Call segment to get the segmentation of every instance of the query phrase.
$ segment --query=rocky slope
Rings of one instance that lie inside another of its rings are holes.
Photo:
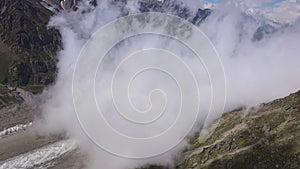
[[[220,119],[218,126],[211,136],[207,140],[203,141],[199,136],[191,140],[191,145],[184,153],[184,158],[176,167],[176,169],[277,169],[300,169],[300,163],[300,91],[281,99],[275,100],[269,103],[259,105],[258,107],[254,107],[247,111],[243,109],[237,110],[224,114]],[[165,169],[169,167],[151,165],[142,169]]]
[[[26,124],[32,122],[35,118],[39,116],[39,107],[38,109],[39,100],[31,93],[19,88],[11,88],[6,86],[0,85],[0,131],[20,124]]]
[[[246,169],[268,169],[273,168],[288,169],[296,169],[300,168],[300,131],[300,91],[285,98],[276,100],[267,104],[263,104],[258,107],[252,108],[245,116],[245,110],[237,110],[223,115],[217,128],[208,140],[200,144],[199,139],[192,140],[192,145],[186,155],[185,160],[176,168],[224,169],[222,168],[239,169],[243,168]]]
[[[46,84],[47,86],[54,81],[56,72],[56,53],[61,45],[61,38],[59,32],[52,28],[47,27],[50,17],[52,13],[41,5],[38,0],[2,0],[0,4],[0,62],[4,65],[0,70],[0,80],[2,84],[7,84],[11,86],[17,86],[33,92],[40,92]]]
[[[0,89],[0,131],[6,128],[13,127],[17,125],[25,125],[33,121],[38,115],[38,102],[32,93],[38,93],[42,91],[44,87],[54,82],[56,75],[56,64],[57,60],[55,56],[61,45],[61,37],[58,31],[52,28],[48,28],[47,25],[52,14],[49,10],[42,6],[38,0],[1,0],[0,5]]]

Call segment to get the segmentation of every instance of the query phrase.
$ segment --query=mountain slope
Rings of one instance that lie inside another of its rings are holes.
[[[6,67],[0,69],[0,77],[1,83],[7,84],[11,86],[19,86],[33,92],[39,92],[46,85],[48,85],[54,81],[56,72],[56,61],[55,56],[57,51],[61,45],[61,38],[59,32],[52,28],[47,27],[50,17],[52,13],[41,5],[39,1],[33,0],[1,0],[0,5],[0,60],[5,61]]]
[[[259,168],[259,169],[282,168],[286,168],[293,169],[300,168],[300,150],[299,146],[300,142],[300,91],[285,98],[276,100],[269,103],[260,105],[259,107],[250,109],[247,115],[245,115],[245,110],[237,110],[226,114],[221,117],[219,125],[210,138],[203,143],[199,143],[199,139],[195,139],[190,149],[186,154],[186,158],[177,168],[181,168],[224,169],[222,168],[238,169],[242,168],[247,169]]]
[[[191,145],[184,153],[184,157],[175,168],[178,169],[277,169],[300,169],[300,163],[300,91],[284,98],[275,100],[269,103],[263,104],[257,107],[254,107],[247,111],[242,109],[233,111],[225,114],[220,118],[219,124],[213,124],[218,126],[211,136],[203,142],[199,136],[191,140]],[[168,167],[149,165],[140,169],[167,169]]]

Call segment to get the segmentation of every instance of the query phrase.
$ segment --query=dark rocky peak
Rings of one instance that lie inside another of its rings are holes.
[[[203,10],[199,8],[197,12],[195,17],[193,18],[192,23],[196,25],[199,25],[201,23],[211,14],[212,10],[210,9],[205,9]]]
[[[254,42],[262,40],[262,39],[271,35],[277,32],[278,30],[279,29],[269,24],[264,24],[260,26],[256,29],[256,30],[253,36],[252,41],[254,41]]]

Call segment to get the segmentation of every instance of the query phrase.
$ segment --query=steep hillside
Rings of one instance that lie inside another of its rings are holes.
[[[57,51],[61,45],[61,38],[59,32],[52,28],[46,27],[52,13],[41,5],[38,0],[2,0],[0,3],[0,59],[1,66],[0,73],[0,82],[3,84],[7,84],[10,86],[17,86],[33,92],[40,92],[44,86],[50,84],[54,81],[56,72],[56,61],[55,56]]]
[[[186,154],[186,159],[177,168],[183,169],[187,168],[220,169],[255,169],[269,169],[273,168],[288,169],[296,169],[300,168],[300,110],[300,91],[285,98],[276,100],[267,104],[263,104],[259,107],[250,109],[246,116],[244,110],[237,110],[223,115],[219,125],[210,138],[203,143],[200,143],[198,139],[192,141],[192,145],[190,149]]]
[[[174,168],[179,169],[277,169],[300,169],[300,90],[296,93],[292,94],[287,97],[254,107],[247,111],[240,109],[224,114],[220,119],[218,126],[211,136],[204,142],[198,137],[191,140],[191,145],[184,153],[184,159]],[[149,165],[141,169],[167,169],[168,167]]]

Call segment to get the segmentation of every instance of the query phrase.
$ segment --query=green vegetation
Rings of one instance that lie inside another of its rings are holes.
[[[282,168],[296,169],[300,169],[300,91],[285,98],[275,100],[272,102],[250,109],[250,113],[245,116],[245,115],[242,109],[233,111],[225,114],[220,118],[219,125],[211,136],[203,143],[199,143],[199,138],[197,137],[190,139],[191,146],[184,152],[186,156],[181,163],[176,166],[177,169],[251,169],[255,168],[262,169],[284,169]]]
[[[27,85],[29,86],[22,87],[20,87],[26,91],[29,91],[33,93],[33,94],[37,94],[42,92],[45,86],[41,85]]]
[[[276,100],[270,103],[264,104],[260,107],[252,110],[245,118],[242,110],[234,111],[226,114],[221,117],[219,125],[209,139],[204,142],[206,143],[197,144],[197,139],[193,140],[192,150],[190,148],[190,155],[181,164],[176,167],[179,169],[194,168],[207,169],[247,169],[260,168],[258,169],[283,168],[296,169],[300,168],[300,108],[300,91],[285,98]]]
[[[7,77],[9,65],[9,63],[10,65],[9,60],[5,53],[1,52],[0,53],[0,83],[4,83],[6,82],[8,77]]]

